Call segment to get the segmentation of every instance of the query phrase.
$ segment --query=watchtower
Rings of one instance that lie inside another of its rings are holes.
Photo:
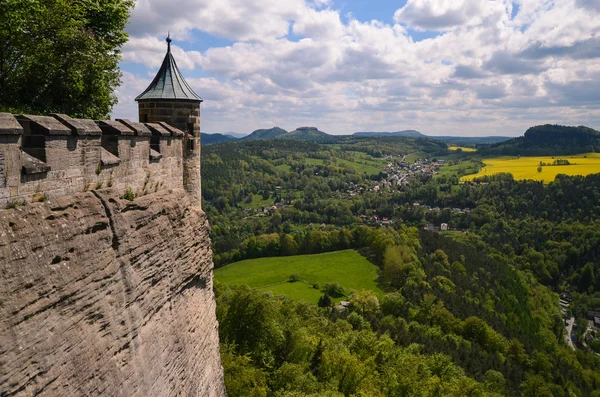
[[[139,121],[145,123],[153,123],[164,122],[186,132],[183,142],[183,184],[185,189],[191,197],[195,198],[199,204],[201,203],[200,122],[200,105],[203,101],[186,82],[177,66],[170,47],[171,40],[170,35],[166,38],[167,46],[167,52],[158,73],[146,90],[134,99],[138,102],[139,114]],[[151,138],[158,140],[159,136]]]

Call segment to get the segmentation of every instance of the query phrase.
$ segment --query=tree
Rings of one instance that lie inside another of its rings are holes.
[[[326,291],[323,296],[320,299],[319,297],[318,306],[321,307],[331,307],[332,303],[330,297]]]
[[[355,292],[351,294],[350,300],[352,307],[360,311],[361,316],[372,315],[379,311],[379,301],[377,297],[372,292],[365,290],[361,290]]]
[[[583,268],[581,272],[581,275],[579,283],[579,287],[582,292],[586,292],[590,286],[592,286],[595,280],[593,264],[591,263],[587,263]]]
[[[281,255],[285,256],[292,255],[296,255],[298,251],[298,245],[292,236],[288,234],[282,234],[280,237],[280,245]]]
[[[343,287],[338,282],[335,282],[331,283],[327,283],[323,285],[323,288],[328,295],[329,293],[329,295],[337,298],[345,295],[345,291]]]
[[[497,393],[501,395],[506,395],[505,388],[505,379],[502,373],[494,370],[489,370],[484,374],[483,378],[486,390],[490,392]]]
[[[383,279],[395,288],[402,288],[404,285],[410,277],[416,275],[416,267],[415,263],[417,259],[413,249],[405,245],[401,246],[389,246],[385,251],[383,262]]]
[[[0,5],[0,111],[44,114],[54,112],[68,114],[75,117],[107,118],[117,99],[113,90],[120,85],[120,73],[118,63],[121,57],[118,49],[128,40],[124,29],[134,2],[130,0],[113,0],[105,2],[56,0],[4,0]]]
[[[301,281],[301,276],[295,273],[289,276],[289,282],[291,282],[292,283]]]

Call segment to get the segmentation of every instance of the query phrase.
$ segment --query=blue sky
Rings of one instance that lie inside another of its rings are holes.
[[[395,1],[318,0],[138,0],[128,27],[130,40],[123,48],[123,78],[113,116],[137,119],[135,96],[144,90],[158,69],[167,47],[164,41],[167,31],[171,31],[173,53],[182,72],[195,91],[205,99],[202,109],[202,130],[206,132],[250,132],[255,129],[277,126],[290,130],[303,125],[315,126],[329,133],[344,134],[360,131],[387,131],[415,129],[430,135],[521,135],[529,126],[543,123],[600,126],[600,2],[593,0],[416,0]]]

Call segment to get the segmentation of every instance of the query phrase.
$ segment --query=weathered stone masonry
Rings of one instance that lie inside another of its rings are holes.
[[[184,81],[171,54],[169,49],[158,74],[148,88],[137,98],[141,123],[127,120],[101,121],[75,119],[59,114],[44,116],[0,114],[0,396],[66,397],[87,396],[168,397],[172,396],[225,397],[212,283],[213,268],[208,221],[201,208],[200,143],[200,98]],[[122,197],[130,190],[137,196],[132,203]]]
[[[184,188],[184,132],[163,122],[157,123],[140,123],[127,120],[99,121],[73,119],[65,115],[35,116],[0,113],[0,209],[8,207],[12,203],[32,202],[71,195],[89,190],[110,187],[123,194],[129,188],[138,196],[168,188]],[[197,201],[200,192],[191,192]]]
[[[212,282],[212,261],[207,217],[183,189],[165,189],[127,202],[111,188],[104,188],[0,212],[0,396],[78,397],[82,396],[163,397],[187,396],[206,397],[225,397]]]

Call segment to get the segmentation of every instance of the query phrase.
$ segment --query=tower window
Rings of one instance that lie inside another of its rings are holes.
[[[102,148],[103,148],[115,156],[119,157],[119,152],[118,148],[119,144],[119,137],[116,135],[102,134],[101,139],[101,144]]]
[[[24,135],[22,142],[22,150],[28,154],[46,163],[45,136],[39,135]]]
[[[155,151],[158,152],[160,152],[160,134],[158,131],[152,130],[152,134],[150,140],[150,148]]]

